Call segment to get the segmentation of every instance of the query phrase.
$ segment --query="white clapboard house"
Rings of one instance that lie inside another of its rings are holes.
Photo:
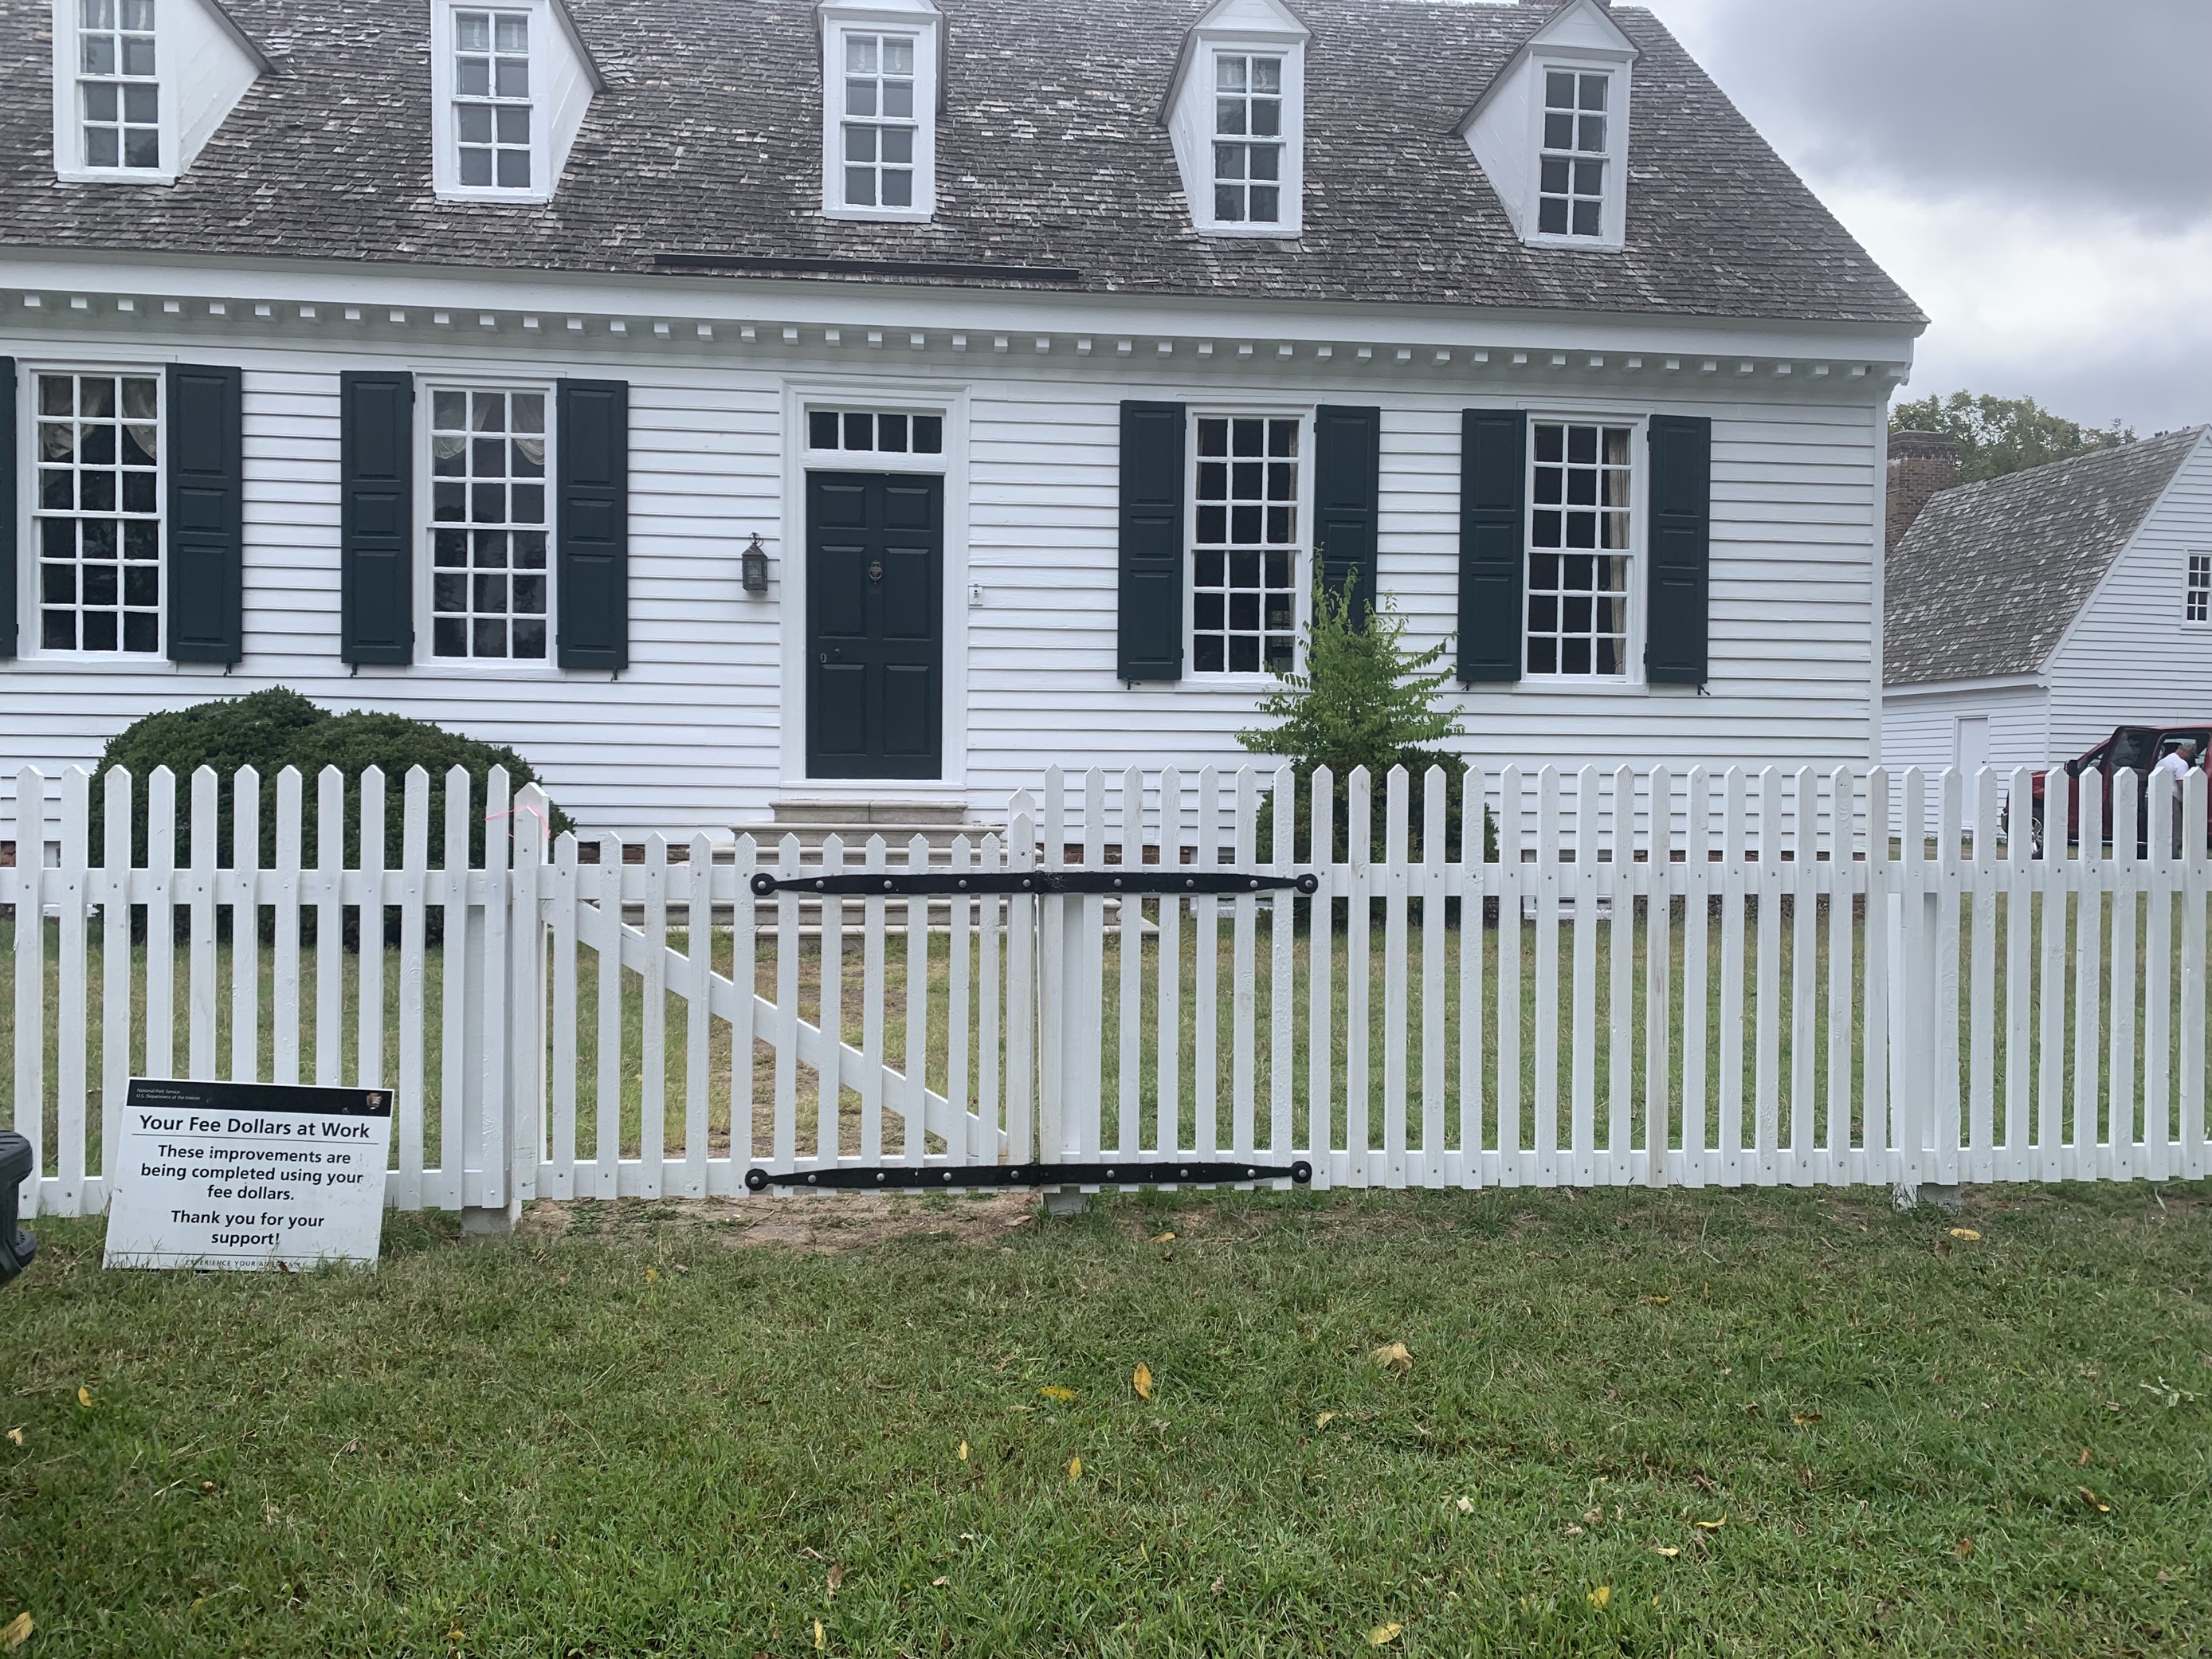
[[[2212,723],[2212,428],[2194,428],[1934,494],[1889,556],[1886,597],[1883,759],[1893,767],[2037,767],[2081,753],[2123,724]]]
[[[1540,6],[1394,0],[20,0],[0,9],[0,352],[9,378],[0,485],[0,766],[80,764],[144,713],[282,684],[333,707],[396,710],[519,747],[586,825],[755,823],[798,803],[995,815],[1048,765],[1231,763],[1273,670],[1293,664],[1313,567],[1390,596],[1422,641],[1452,636],[1468,750],[1492,763],[1866,763],[1878,750],[1884,410],[1923,319],[1650,15],[1591,0]]]

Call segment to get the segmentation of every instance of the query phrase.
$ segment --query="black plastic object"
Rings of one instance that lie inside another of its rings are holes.
[[[1309,896],[1318,890],[1319,880],[1315,873],[1249,872],[1139,866],[1099,871],[1045,870],[1009,871],[847,872],[781,877],[765,871],[750,878],[750,890],[762,898],[781,892],[842,896],[959,896],[967,895],[1198,896],[1227,896],[1287,889]]]
[[[0,1131],[0,1285],[13,1279],[28,1265],[36,1254],[36,1238],[18,1226],[19,1185],[33,1173],[33,1152],[30,1141],[15,1132]]]
[[[1301,1187],[1311,1183],[1313,1166],[1304,1159],[1285,1166],[1202,1160],[1164,1161],[1133,1159],[1112,1162],[1009,1164],[841,1167],[800,1172],[774,1172],[755,1166],[744,1177],[747,1190],[758,1194],[774,1187],[819,1190],[897,1190],[1111,1185],[1212,1185],[1286,1179]]]

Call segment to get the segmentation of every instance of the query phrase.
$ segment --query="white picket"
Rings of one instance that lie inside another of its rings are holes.
[[[780,895],[762,910],[747,885],[761,857],[749,839],[722,865],[704,835],[690,835],[678,871],[658,836],[633,866],[613,835],[587,866],[573,836],[549,842],[543,795],[493,775],[480,813],[466,773],[448,775],[441,862],[431,865],[428,776],[408,775],[398,860],[385,869],[383,778],[360,780],[361,842],[345,845],[346,780],[319,775],[311,839],[300,775],[194,775],[186,868],[176,868],[174,780],[107,773],[97,864],[83,772],[18,781],[19,865],[0,878],[15,907],[16,1118],[39,1144],[33,1208],[95,1213],[112,1193],[106,1163],[131,1075],[171,1066],[174,904],[187,910],[187,1068],[205,1075],[381,1084],[395,1029],[398,1117],[391,1203],[486,1210],[547,1198],[733,1194],[753,1158],[753,1045],[767,1042],[776,1079],[763,1158],[784,1172],[848,1163],[1310,1156],[1322,1186],[2198,1177],[2203,1173],[2208,849],[2141,830],[2133,778],[2080,780],[2081,832],[2068,848],[2069,777],[2045,778],[2049,835],[2035,845],[2031,774],[1905,775],[1902,847],[1891,848],[1889,775],[1845,768],[1723,777],[1580,767],[1569,808],[1558,771],[1498,777],[1498,860],[1484,856],[1487,778],[1466,774],[1460,854],[1448,852],[1446,774],[1425,775],[1416,858],[1407,775],[1385,776],[1379,848],[1368,775],[1345,779],[1346,845],[1334,848],[1335,781],[1317,768],[1308,800],[1316,842],[1299,857],[1291,770],[1158,776],[1158,878],[1183,866],[1315,872],[1304,1009],[1295,1005],[1297,899],[1288,893],[1138,896]],[[1011,811],[1008,839],[955,840],[946,872],[1146,868],[1149,775],[1131,771],[1084,777],[1078,829],[1059,775]],[[586,1042],[580,955],[599,963],[594,1153],[578,1158]],[[665,1146],[668,999],[683,1002],[682,1150]],[[732,1029],[729,1144],[715,1146],[714,1019]],[[785,837],[779,878],[849,868],[836,837],[813,859]],[[819,1024],[801,1016],[802,957],[819,937]],[[818,1079],[813,1148],[796,1133],[799,1072]],[[357,999],[348,1009],[343,918],[358,914]],[[1115,1106],[1103,1105],[1108,1001],[1116,1003]],[[143,787],[149,822],[143,867],[132,868],[132,807]],[[642,1003],[635,1054],[623,1053],[626,975]],[[52,870],[38,855],[58,793],[63,852]],[[760,927],[778,954],[770,991],[755,991]],[[2172,785],[2151,782],[2151,830],[2172,823]],[[625,1156],[623,1108],[634,1070],[641,1125]],[[435,974],[444,1004],[434,1059],[424,1000]],[[1153,1111],[1141,1099],[1146,1041],[1157,1042]],[[732,970],[715,972],[719,912],[729,916]],[[942,1019],[945,1094],[929,1088],[930,1054]],[[2185,823],[2202,823],[2205,783],[2184,786]],[[397,963],[383,950],[385,905],[400,915]],[[929,844],[915,836],[900,869],[931,871]],[[149,933],[143,971],[130,942],[140,902]],[[861,1103],[854,1134],[840,1145],[845,1091]],[[217,842],[219,794],[233,805],[228,858]],[[865,867],[887,874],[896,854],[872,841]],[[932,981],[932,935],[944,927],[946,973]],[[101,1012],[90,1029],[95,910]],[[904,1039],[889,1038],[890,995],[903,996]],[[860,1000],[858,1046],[843,1040],[849,993]],[[274,859],[263,863],[262,813],[274,811]],[[307,910],[318,924],[312,965],[299,938]],[[1112,986],[1103,969],[1109,932],[1121,955]],[[1274,818],[1268,846],[1255,830],[1263,795]],[[444,920],[442,949],[425,939],[429,906]],[[890,983],[894,922],[905,988]]]

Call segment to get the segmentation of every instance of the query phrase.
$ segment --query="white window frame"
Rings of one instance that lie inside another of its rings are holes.
[[[155,74],[151,79],[158,95],[159,165],[152,168],[91,167],[86,155],[81,99],[80,42],[82,0],[53,0],[52,32],[53,136],[57,179],[67,182],[168,185],[178,179],[181,136],[173,66],[177,52],[172,16],[175,8],[188,0],[155,0]]]
[[[1577,55],[1539,55],[1530,60],[1528,190],[1525,241],[1532,245],[1583,250],[1616,251],[1623,246],[1626,223],[1626,142],[1630,117],[1631,76],[1627,64],[1595,60]],[[1578,153],[1584,158],[1600,160],[1604,166],[1600,234],[1595,236],[1544,232],[1540,228],[1547,77],[1552,73],[1605,76],[1608,81],[1606,118],[1606,147],[1602,153]]]
[[[1292,240],[1303,235],[1304,100],[1304,40],[1282,36],[1225,35],[1204,39],[1184,95],[1195,104],[1192,143],[1196,152],[1191,176],[1193,224],[1204,235]],[[1218,59],[1224,57],[1278,57],[1282,63],[1279,217],[1276,222],[1224,221],[1216,216],[1214,202],[1216,98]]]
[[[1204,690],[1249,691],[1278,689],[1280,680],[1264,667],[1255,671],[1200,671],[1196,665],[1195,640],[1197,633],[1195,607],[1200,422],[1206,418],[1293,419],[1299,422],[1297,548],[1292,574],[1294,597],[1292,674],[1304,672],[1306,635],[1311,621],[1314,548],[1314,448],[1316,434],[1316,405],[1292,401],[1263,400],[1243,404],[1222,402],[1189,404],[1185,421],[1185,515],[1182,528],[1184,555],[1182,576],[1183,673],[1177,685]]]
[[[1649,416],[1566,409],[1524,409],[1521,606],[1518,631],[1518,687],[1547,694],[1599,693],[1644,689],[1648,564]],[[1534,483],[1537,461],[1534,428],[1539,423],[1625,428],[1629,433],[1630,484],[1625,673],[1612,675],[1532,672],[1528,666],[1529,561],[1538,551],[1534,544]]]
[[[17,559],[18,659],[46,664],[167,672],[173,667],[167,655],[171,534],[168,515],[168,462],[172,441],[167,364],[141,361],[103,362],[96,358],[17,360],[18,504],[15,530],[21,553]],[[47,648],[43,643],[39,501],[38,377],[54,374],[149,377],[156,382],[158,432],[155,490],[160,541],[156,644],[151,652]]]
[[[558,388],[555,380],[488,374],[418,371],[413,422],[416,466],[414,582],[415,632],[414,666],[447,674],[558,678],[559,674],[558,505],[557,493]],[[440,656],[434,650],[434,534],[441,525],[434,516],[434,394],[439,392],[539,392],[545,398],[547,648],[543,659]]]
[[[549,0],[434,0],[432,52],[432,137],[434,191],[442,199],[538,206],[552,201],[553,179],[550,32],[559,25]],[[525,13],[529,18],[529,82],[531,185],[526,188],[465,185],[461,183],[455,67],[457,15],[465,11]]]
[[[826,217],[842,221],[918,223],[929,222],[934,214],[936,127],[940,93],[940,21],[934,9],[843,5],[822,9],[822,211]],[[844,131],[846,39],[848,35],[910,35],[914,40],[914,140],[912,203],[907,207],[848,204],[844,198]]]
[[[2193,550],[2184,554],[2184,597],[2183,625],[2191,629],[2212,628],[2212,550]],[[2192,605],[2201,606],[2206,614],[2195,617],[2191,616]],[[2205,579],[2200,582],[2198,577],[2200,571]]]

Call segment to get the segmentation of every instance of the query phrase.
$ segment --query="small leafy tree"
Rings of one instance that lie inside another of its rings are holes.
[[[2031,398],[2005,398],[1962,391],[1899,404],[1892,410],[1890,432],[1939,432],[1953,437],[1959,446],[1959,483],[1981,482],[2027,468],[2131,443],[2136,434],[2116,420],[2106,428],[2086,427],[2044,409]]]
[[[1357,592],[1357,570],[1334,592],[1322,580],[1317,560],[1304,673],[1278,673],[1282,685],[1262,698],[1259,712],[1277,724],[1239,731],[1237,739],[1250,751],[1290,758],[1295,776],[1295,836],[1298,856],[1311,857],[1310,779],[1316,768],[1327,766],[1337,781],[1334,848],[1340,858],[1348,849],[1348,776],[1355,768],[1366,767],[1373,781],[1371,848],[1380,854],[1386,822],[1388,771],[1402,765],[1409,773],[1409,826],[1412,848],[1421,846],[1427,770],[1442,767],[1447,781],[1447,856],[1455,856],[1461,833],[1460,782],[1468,767],[1462,759],[1436,746],[1464,734],[1457,716],[1436,702],[1453,675],[1440,665],[1450,647],[1449,640],[1417,652],[1405,643],[1406,623],[1388,598],[1369,605]],[[1263,805],[1256,850],[1263,856],[1273,854],[1273,799]],[[1486,856],[1495,847],[1486,813]]]

